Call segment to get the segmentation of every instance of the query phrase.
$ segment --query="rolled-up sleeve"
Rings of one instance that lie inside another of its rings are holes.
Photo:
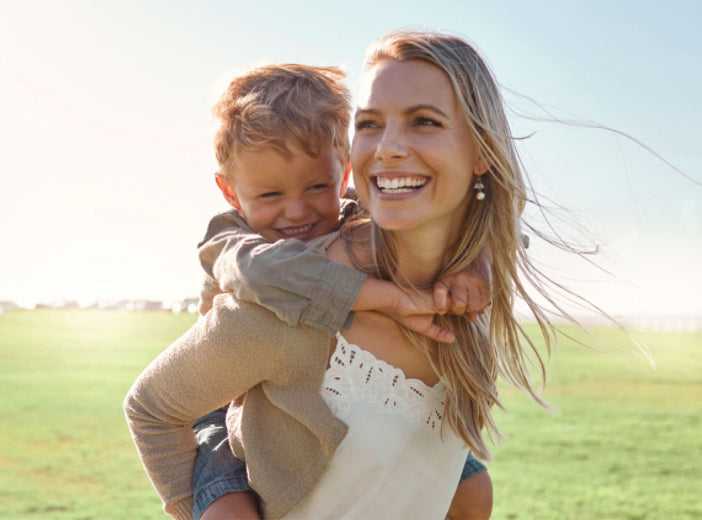
[[[232,212],[219,214],[211,220],[206,236],[198,248],[201,264],[206,272],[218,285],[220,290],[232,292],[239,299],[258,303],[275,313],[277,317],[289,325],[309,325],[332,335],[348,324],[351,308],[365,280],[366,275],[346,266],[328,260],[323,253],[309,248],[305,243],[295,239],[282,240],[272,243],[252,231],[241,218]]]

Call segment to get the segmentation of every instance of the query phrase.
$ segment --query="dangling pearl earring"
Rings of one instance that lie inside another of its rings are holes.
[[[474,190],[476,190],[476,192],[475,196],[476,200],[481,201],[485,199],[486,195],[485,190],[484,192],[485,186],[482,181],[481,176],[477,176],[477,179],[474,185]]]

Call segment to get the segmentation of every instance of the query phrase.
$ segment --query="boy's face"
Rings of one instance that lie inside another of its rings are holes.
[[[292,155],[287,158],[271,147],[253,151],[243,150],[238,155],[237,164],[228,181],[218,175],[217,182],[227,201],[239,211],[253,230],[271,241],[292,238],[308,241],[331,232],[338,222],[340,207],[340,198],[348,185],[350,166],[345,169],[335,148],[325,148],[315,157],[310,156],[297,146],[287,143]]]

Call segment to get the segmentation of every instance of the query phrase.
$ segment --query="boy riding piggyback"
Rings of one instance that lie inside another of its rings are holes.
[[[206,276],[201,295],[200,313],[207,314],[217,293],[232,292],[239,299],[255,302],[269,309],[289,325],[305,324],[332,335],[350,325],[354,310],[374,310],[386,314],[406,326],[440,341],[453,341],[453,335],[432,323],[435,313],[475,314],[488,305],[489,281],[489,255],[482,255],[468,271],[437,281],[435,287],[419,295],[327,259],[322,249],[325,235],[335,231],[342,222],[363,211],[353,198],[344,198],[350,177],[348,128],[350,117],[350,95],[343,83],[343,73],[337,69],[290,64],[258,67],[236,76],[213,109],[219,126],[214,141],[219,170],[215,182],[233,210],[213,217],[198,251]],[[245,464],[233,456],[226,431],[224,410],[218,410],[198,420],[194,426],[200,446],[193,476],[194,518],[257,518],[259,506],[248,481]],[[465,501],[486,501],[485,466],[469,456],[462,477]],[[483,478],[471,496],[470,481]]]

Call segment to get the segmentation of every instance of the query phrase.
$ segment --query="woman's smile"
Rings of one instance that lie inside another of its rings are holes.
[[[422,189],[427,183],[429,179],[423,176],[390,174],[379,174],[371,177],[375,184],[376,189],[383,195],[394,195],[410,193],[416,193]]]

